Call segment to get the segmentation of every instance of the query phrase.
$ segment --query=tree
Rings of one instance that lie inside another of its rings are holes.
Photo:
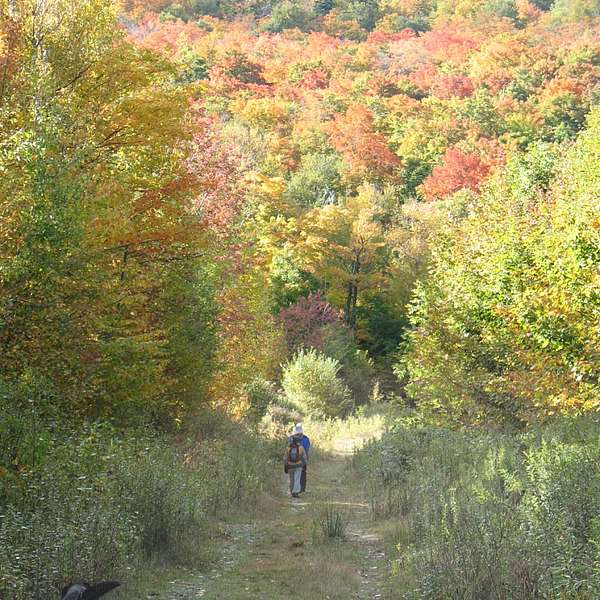
[[[288,349],[292,352],[305,348],[323,349],[324,335],[327,326],[337,323],[341,323],[341,316],[337,310],[323,298],[322,293],[313,293],[308,296],[300,299],[293,305],[280,311],[278,317],[283,325],[286,335]]]
[[[439,237],[429,278],[419,287],[413,310],[413,325],[407,357],[399,372],[410,378],[409,393],[421,407],[446,419],[465,423],[499,419],[514,423],[533,420],[558,412],[598,410],[598,369],[597,270],[600,263],[598,224],[597,164],[600,159],[598,114],[593,114],[587,130],[570,150],[557,160],[558,148],[545,144],[513,157],[504,170],[493,179],[472,208],[468,217]]]
[[[309,211],[301,220],[300,245],[299,251],[308,270],[327,284],[328,296],[334,305],[344,309],[344,320],[350,327],[355,328],[357,324],[357,306],[362,293],[383,283],[383,272],[385,261],[384,245],[381,225],[374,219],[373,188],[364,187],[358,196],[347,198],[343,203],[328,205],[322,208]]]
[[[333,0],[316,0],[314,6],[314,10],[316,14],[321,15],[325,15],[330,12],[333,8],[334,3]]]
[[[597,0],[555,0],[552,9],[552,15],[555,20],[561,22],[577,22],[583,19],[596,17],[600,15],[600,2]]]
[[[379,4],[377,0],[346,0],[340,2],[344,14],[357,22],[360,26],[370,32],[374,28],[379,16]]]
[[[284,199],[294,205],[307,208],[334,202],[342,190],[339,171],[340,167],[339,157],[334,154],[306,154],[302,157],[300,168],[292,174],[284,194]]]
[[[341,153],[348,165],[350,176],[376,181],[392,176],[400,164],[400,160],[388,147],[385,136],[375,130],[373,116],[371,112],[361,104],[355,104],[351,104],[344,115],[337,115],[331,127],[331,142],[335,149]]]
[[[285,0],[276,4],[272,10],[269,18],[264,26],[265,30],[271,32],[280,32],[286,29],[297,28],[302,30],[306,30],[310,26],[311,16],[309,12],[298,2],[293,2],[289,0]]]
[[[534,5],[540,9],[544,11],[546,11],[550,10],[553,6],[555,4],[556,0],[531,0]]]
[[[55,383],[69,411],[128,418],[176,417],[185,402],[206,401],[206,382],[211,372],[212,334],[209,329],[194,342],[183,330],[188,318],[207,325],[214,313],[212,286],[200,286],[207,229],[193,212],[194,179],[187,170],[188,108],[185,91],[172,86],[173,69],[161,58],[128,42],[117,23],[113,5],[107,0],[90,0],[72,5],[58,1],[37,12],[29,0],[16,1],[13,15],[2,18],[3,31],[15,32],[4,74],[6,84],[0,102],[2,118],[0,168],[7,175],[0,181],[0,246],[4,261],[0,282],[3,303],[0,307],[0,373],[15,380],[27,369],[33,369]],[[178,352],[184,349],[190,360],[185,364]]]
[[[435,167],[432,172],[424,181],[421,187],[422,194],[428,200],[433,200],[443,198],[461,189],[479,190],[482,181],[488,174],[490,169],[479,157],[476,153],[465,153],[456,148],[449,148],[443,156],[441,165]]]

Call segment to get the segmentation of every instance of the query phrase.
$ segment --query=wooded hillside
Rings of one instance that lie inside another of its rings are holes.
[[[357,402],[365,402],[374,373],[409,401],[460,421],[531,419],[555,411],[598,407],[598,281],[597,116],[587,119],[597,101],[600,64],[598,5],[593,1],[360,2],[356,1],[259,3],[86,1],[67,11],[67,3],[5,2],[2,13],[1,156],[1,377],[10,386],[42,384],[69,413],[134,422],[146,420],[167,424],[200,406],[221,405],[239,416],[250,407],[245,386],[278,379],[281,368],[298,350],[311,348],[336,361]],[[394,385],[389,374],[394,364],[399,381]]]

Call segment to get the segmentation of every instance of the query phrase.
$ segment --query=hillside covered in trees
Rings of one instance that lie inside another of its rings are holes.
[[[181,418],[187,409],[217,404],[238,412],[249,408],[244,386],[258,378],[275,381],[286,358],[306,347],[337,361],[358,402],[369,396],[363,383],[379,371],[394,370],[409,401],[467,420],[505,418],[528,419],[552,410],[595,409],[598,390],[598,283],[597,116],[589,117],[597,100],[600,63],[598,7],[592,2],[333,2],[269,4],[128,2],[121,6],[98,0],[63,11],[61,3],[9,2],[4,7],[2,45],[2,349],[0,368],[7,386],[45,381],[66,410],[86,416],[164,422]]]
[[[52,474],[52,467],[73,460],[73,444],[83,444],[85,477],[109,476],[116,489],[134,480],[149,436],[173,456],[147,455],[145,465],[201,464],[206,507],[234,504],[259,490],[258,477],[236,481],[238,493],[225,501],[218,485],[206,492],[204,481],[215,481],[216,465],[226,461],[223,479],[238,472],[219,436],[230,436],[228,420],[243,424],[261,459],[270,454],[262,426],[283,427],[299,417],[339,418],[382,398],[437,426],[524,429],[558,415],[596,414],[600,407],[600,4],[595,0],[299,0],[270,1],[168,0],[0,0],[0,507],[14,507],[13,529],[0,519],[0,547],[10,548],[19,536],[18,520],[38,514],[35,498],[62,482],[65,492],[76,470]],[[0,591],[20,600],[27,597],[27,564],[19,564],[17,576],[0,570]],[[130,488],[127,508],[106,504],[106,514],[143,514],[141,488]],[[139,550],[140,528],[134,525],[117,550],[117,556],[133,556]],[[122,452],[124,473],[93,462]],[[183,532],[197,521],[192,503],[178,525]],[[207,455],[197,452],[196,437],[214,439]],[[151,552],[155,539],[146,531],[144,550]],[[139,441],[122,441],[123,431]]]

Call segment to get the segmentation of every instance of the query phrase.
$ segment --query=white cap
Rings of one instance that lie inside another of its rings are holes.
[[[303,427],[301,423],[297,423],[294,428],[294,434],[303,434]]]

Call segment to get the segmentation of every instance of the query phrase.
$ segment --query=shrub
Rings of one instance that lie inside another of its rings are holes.
[[[54,433],[48,441],[43,462],[25,465],[12,480],[5,481],[3,485],[12,487],[11,493],[5,495],[0,508],[0,596],[17,600],[52,598],[68,580],[115,578],[128,578],[137,565],[140,554],[140,523],[137,515],[130,511],[127,498],[114,494],[113,481],[108,471],[108,448],[97,443],[94,432],[88,429],[80,439]],[[115,452],[112,456],[117,462],[124,456]],[[32,422],[25,421],[26,426],[32,427]]]
[[[371,384],[374,373],[373,362],[366,350],[360,349],[351,330],[340,322],[331,324],[323,328],[323,350],[324,354],[338,360],[341,366],[339,374],[348,386],[356,403],[363,404],[368,401],[371,390]]]
[[[598,547],[600,543],[600,478],[597,467],[600,456],[600,448],[597,442],[587,445],[542,440],[541,446],[528,451],[526,462],[528,488],[530,492],[523,497],[523,510],[526,516],[525,547],[533,562],[540,565],[539,572],[540,587],[554,591],[556,597],[571,597],[576,590],[579,598],[596,598],[600,592],[600,583]]]
[[[197,564],[205,555],[206,538],[203,534],[206,526],[206,513],[202,501],[202,484],[181,463],[181,459],[175,452],[161,444],[155,443],[140,456],[122,462],[117,466],[115,491],[126,503],[129,514],[136,515],[139,529],[141,546],[147,558],[159,558],[165,562],[189,566]]]
[[[15,600],[41,600],[56,596],[62,585],[71,580],[117,579],[131,583],[155,559],[174,565],[197,565],[211,554],[205,531],[211,515],[222,515],[238,504],[251,505],[270,479],[264,476],[274,462],[275,452],[256,436],[221,418],[201,419],[202,423],[175,446],[169,437],[147,430],[120,432],[105,423],[87,424],[75,432],[59,428],[57,424],[42,418],[30,407],[20,408],[15,397],[7,392],[0,399],[0,524],[0,597]],[[35,452],[25,450],[30,441],[36,439]]]
[[[241,506],[248,508],[255,506],[261,490],[267,489],[271,484],[271,478],[267,475],[276,462],[280,460],[279,450],[275,441],[271,447],[255,436],[239,431],[225,439],[215,439],[211,443],[200,446],[192,462],[202,487],[201,494],[202,501],[209,514],[216,516],[223,516],[234,507]]]
[[[373,361],[365,350],[356,349],[348,357],[342,366],[341,375],[349,387],[355,400],[356,404],[366,404],[370,399],[373,389],[372,385],[373,381],[374,373]]]
[[[283,376],[283,388],[288,399],[306,409],[308,413],[319,416],[328,417],[335,417],[347,412],[351,406],[350,391],[338,375],[341,367],[340,363],[335,359],[322,355],[312,349],[307,351],[302,350],[285,366]]]
[[[600,592],[600,558],[597,551],[599,543],[600,477],[597,466],[600,459],[599,424],[589,419],[567,419],[526,435],[504,435],[481,431],[457,432],[439,428],[400,426],[355,455],[355,465],[365,476],[375,514],[402,520],[392,544],[403,565],[394,578],[398,596],[409,599],[437,598],[525,599],[536,598],[596,598]]]
[[[252,422],[257,423],[265,416],[269,407],[278,401],[278,394],[275,385],[271,382],[259,377],[246,384],[243,389],[244,396],[247,398],[248,406],[246,413],[247,418]]]
[[[239,505],[249,508],[255,505],[260,492],[271,486],[270,470],[280,459],[280,451],[277,440],[269,441],[248,430],[238,423],[225,421],[210,439],[190,439],[183,459],[197,483],[197,495],[206,513],[213,516],[224,516],[233,508]]]
[[[263,421],[266,431],[264,432],[273,438],[281,438],[288,435],[293,424],[303,420],[304,414],[299,408],[284,398],[279,398],[278,403],[270,406]]]
[[[45,494],[40,497],[40,505],[21,510],[12,504],[3,508],[0,520],[0,597],[15,600],[39,600],[55,596],[60,588],[69,580],[97,580],[107,578],[128,579],[138,563],[139,549],[139,539],[136,519],[119,505],[105,498],[91,497],[73,497],[73,490],[63,482],[58,486],[55,477],[48,481],[38,481],[37,489]]]

